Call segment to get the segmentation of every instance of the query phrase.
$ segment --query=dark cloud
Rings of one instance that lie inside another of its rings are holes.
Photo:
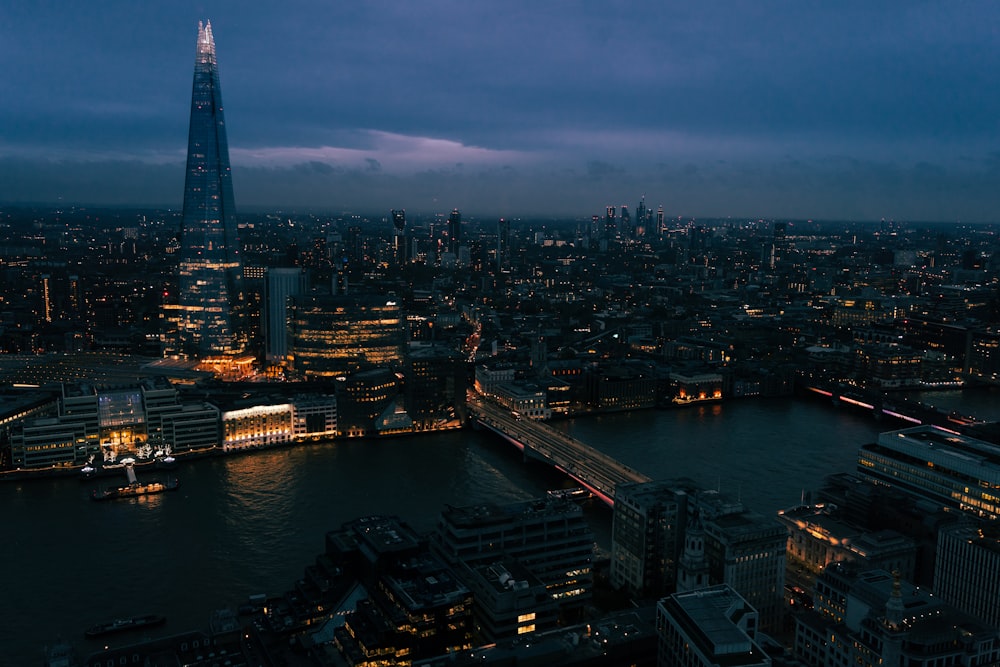
[[[830,212],[925,207],[925,217],[992,217],[1000,207],[987,173],[995,175],[1000,134],[1000,89],[994,83],[1000,60],[993,30],[1000,20],[1000,5],[982,0],[962,3],[961,11],[942,3],[876,4],[852,0],[830,4],[776,2],[679,4],[640,0],[626,9],[600,2],[510,0],[501,13],[491,4],[442,0],[336,3],[290,0],[280,5],[219,0],[207,17],[189,3],[140,3],[112,0],[81,4],[11,0],[0,15],[0,61],[9,64],[0,80],[0,159],[25,158],[32,166],[0,183],[0,199],[21,199],[21,193],[77,192],[116,201],[137,197],[180,199],[164,191],[183,174],[156,181],[146,177],[181,159],[186,145],[196,22],[209,17],[215,29],[227,123],[235,170],[272,179],[263,190],[246,188],[237,195],[307,205],[340,197],[389,197],[425,201],[477,197],[507,205],[565,206],[566,214],[583,214],[635,192],[658,190],[696,215],[744,206],[765,214],[793,209],[813,218]],[[78,166],[101,163],[95,173],[133,165],[118,181],[98,182]]]

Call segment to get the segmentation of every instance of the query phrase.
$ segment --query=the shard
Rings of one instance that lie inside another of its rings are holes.
[[[199,22],[192,99],[179,255],[177,303],[175,320],[176,336],[170,352],[193,358],[225,357],[242,353],[246,349],[247,339],[241,249],[236,220],[231,173],[214,39],[211,24]]]

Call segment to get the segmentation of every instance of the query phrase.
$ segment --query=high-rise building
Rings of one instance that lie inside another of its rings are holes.
[[[709,565],[709,575],[711,583],[725,583],[732,587],[758,612],[761,628],[767,631],[775,631],[781,627],[785,608],[783,597],[787,540],[787,531],[775,518],[748,511],[740,501],[728,498],[714,491],[703,491],[694,499],[704,531],[704,553]]]
[[[461,214],[456,207],[449,216],[448,223],[448,246],[450,252],[457,255],[459,246],[461,241],[461,231],[462,219]]]
[[[616,237],[616,210],[614,206],[608,206],[606,209],[606,213],[603,239],[611,239]]]
[[[937,595],[964,612],[971,614],[994,627],[1000,627],[1000,580],[995,575],[1000,569],[1000,529],[995,522],[974,522],[966,520],[942,527],[938,534],[933,589]]]
[[[302,268],[268,268],[265,279],[266,289],[264,294],[265,304],[263,311],[266,320],[265,333],[266,356],[270,361],[284,361],[288,355],[287,315],[288,311],[287,299],[304,293],[307,285],[306,276]]]
[[[631,221],[631,217],[627,205],[622,204],[620,211],[620,236],[624,239],[630,239],[633,235],[633,231]]]
[[[402,363],[406,343],[405,322],[397,302],[377,297],[353,297],[318,295],[303,295],[288,298],[288,352],[294,373],[303,379],[333,378],[377,367],[399,367]]]
[[[511,253],[511,247],[510,224],[508,220],[500,218],[497,225],[497,272],[509,272],[511,267],[510,263]]]
[[[393,252],[394,260],[397,265],[404,265],[408,260],[406,237],[406,218],[405,209],[394,209],[390,211],[393,227]]]
[[[659,596],[673,590],[676,582],[678,560],[681,553],[687,519],[688,498],[699,490],[690,480],[663,480],[654,482],[621,484],[616,487],[612,531],[610,578],[612,586],[638,596]]]
[[[214,39],[210,23],[199,23],[193,86],[179,256],[177,301],[167,318],[176,329],[170,332],[168,346],[169,353],[197,358],[224,357],[242,353],[247,345],[244,305],[245,301],[240,241],[238,235],[228,149]]]

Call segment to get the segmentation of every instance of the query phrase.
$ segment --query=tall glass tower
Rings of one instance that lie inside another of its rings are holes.
[[[247,338],[241,249],[236,222],[231,173],[214,39],[211,24],[199,22],[194,75],[178,269],[178,301],[176,310],[176,338],[170,351],[185,356],[200,359],[241,354],[247,346]]]

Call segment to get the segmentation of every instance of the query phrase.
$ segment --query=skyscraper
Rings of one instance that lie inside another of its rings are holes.
[[[457,255],[461,240],[461,231],[462,219],[459,211],[456,207],[450,214],[448,221],[449,251]]]
[[[244,287],[230,166],[214,39],[210,23],[199,23],[193,86],[178,272],[178,299],[173,317],[167,316],[176,329],[168,343],[168,352],[196,358],[223,357],[243,353],[247,342]]]
[[[393,248],[394,258],[397,265],[401,265],[405,264],[408,258],[406,238],[406,218],[405,209],[392,209],[391,215],[393,226]]]

